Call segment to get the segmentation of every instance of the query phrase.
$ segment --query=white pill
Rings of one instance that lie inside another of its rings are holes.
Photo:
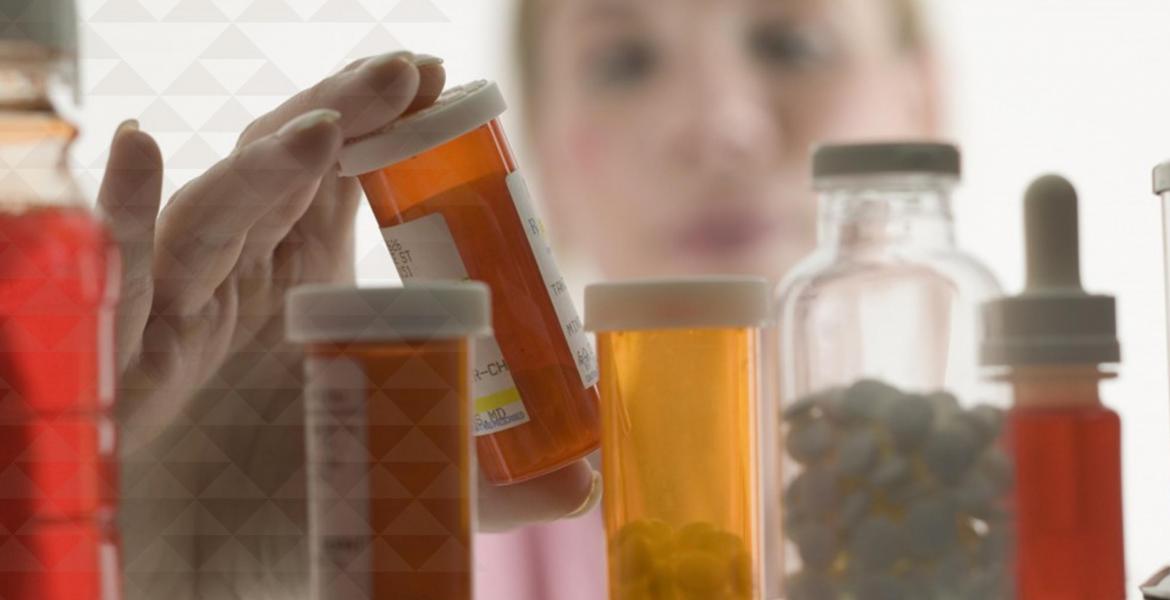
[[[875,573],[859,577],[854,579],[854,589],[856,600],[907,600],[908,594],[908,587],[905,581],[888,573]]]
[[[1014,470],[1011,461],[1005,452],[999,448],[992,448],[985,452],[980,459],[978,469],[987,479],[997,493],[1001,493],[1011,488],[1014,480]]]
[[[958,512],[956,504],[946,493],[937,493],[916,501],[911,504],[905,518],[904,525],[909,549],[915,558],[926,560],[932,558],[956,544],[959,522]]]
[[[888,407],[884,420],[885,425],[897,447],[904,450],[917,447],[926,437],[929,433],[934,416],[934,409],[930,401],[926,397],[919,395],[904,395]]]
[[[837,555],[839,547],[836,535],[833,529],[821,523],[807,523],[795,532],[794,538],[805,567],[817,571],[823,571],[829,569]]]
[[[867,516],[870,510],[872,503],[872,498],[865,490],[858,490],[849,495],[842,504],[840,514],[842,527],[848,530],[853,528]]]
[[[838,455],[838,467],[843,475],[856,477],[864,475],[877,463],[880,453],[880,447],[876,435],[871,431],[859,431],[850,435],[841,445]]]
[[[957,399],[952,393],[940,391],[929,394],[927,397],[934,408],[941,415],[953,415],[958,413],[961,409]]]
[[[965,513],[977,517],[984,517],[990,515],[998,503],[997,492],[985,474],[976,469],[971,471],[955,489],[955,496],[959,509]]]
[[[786,591],[790,600],[839,600],[838,590],[835,584],[826,576],[818,574],[805,572],[796,575],[787,582]]]
[[[828,454],[834,444],[834,436],[832,428],[826,421],[819,419],[814,420],[795,422],[787,434],[785,444],[789,455],[795,460],[803,464],[813,464]]]
[[[856,529],[848,543],[849,556],[862,568],[881,571],[889,568],[905,554],[905,538],[899,526],[892,521],[883,517],[872,517],[862,522]]]
[[[1002,411],[989,405],[980,405],[962,414],[961,418],[973,427],[980,437],[981,443],[985,445],[993,443],[1000,436],[1003,420]]]
[[[871,474],[870,479],[871,483],[877,487],[889,489],[898,487],[907,482],[911,479],[912,471],[910,463],[906,458],[899,456],[891,456],[884,459]]]
[[[790,485],[786,494],[787,510],[806,517],[829,514],[835,511],[841,500],[839,491],[837,474],[827,467],[812,467],[804,471],[796,477]]]
[[[970,426],[959,420],[948,420],[938,425],[932,432],[922,449],[922,458],[934,476],[939,480],[950,485],[956,484],[961,480],[978,457],[979,445],[978,436]]]
[[[875,420],[883,413],[887,406],[900,396],[898,390],[887,384],[874,380],[865,379],[857,382],[845,391],[842,403],[843,417],[849,421],[870,421]]]

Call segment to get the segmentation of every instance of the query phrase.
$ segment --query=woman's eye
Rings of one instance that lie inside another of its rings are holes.
[[[593,78],[598,84],[606,86],[626,86],[639,83],[649,78],[657,66],[658,58],[650,45],[642,42],[629,41],[616,44],[595,56],[591,67]]]
[[[814,32],[788,24],[772,23],[758,26],[750,32],[749,44],[752,54],[764,64],[784,68],[803,68],[817,65],[833,58],[831,45],[825,37]]]

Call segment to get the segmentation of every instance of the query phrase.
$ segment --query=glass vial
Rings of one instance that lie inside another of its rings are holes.
[[[38,0],[34,2],[0,2],[6,25],[0,28],[0,597],[12,600],[113,600],[120,596],[119,550],[115,524],[117,455],[112,409],[115,389],[114,319],[120,262],[114,243],[89,209],[67,167],[69,151],[78,130],[61,115],[76,98],[77,20],[72,0]]]
[[[645,281],[593,285],[586,290],[587,327],[597,333],[601,375],[604,513],[608,541],[610,600],[677,599],[761,599],[760,479],[759,466],[759,330],[768,316],[768,288],[763,280],[739,278],[698,279]]]
[[[474,368],[475,420],[479,465],[489,481],[499,484],[517,483],[554,471],[596,450],[599,441],[596,358],[556,262],[498,118],[506,108],[496,84],[479,82],[447,91],[435,105],[396,122],[387,129],[349,143],[341,154],[342,174],[359,176],[401,278],[406,286],[433,280],[480,280],[492,288],[495,338],[478,342]]]
[[[999,440],[1004,416],[994,386],[983,385],[978,360],[979,306],[1000,291],[990,271],[956,245],[950,195],[960,176],[959,150],[944,144],[908,143],[829,146],[816,151],[813,176],[820,195],[819,247],[781,285],[778,292],[784,490],[781,502],[786,543],[779,567],[787,573],[786,590],[789,598],[944,597],[1002,597],[1009,524],[1005,516],[1011,472]]]
[[[296,289],[288,296],[287,329],[290,340],[306,345],[306,424],[309,489],[311,591],[317,600],[371,600],[394,597],[421,600],[471,600],[475,489],[471,442],[471,388],[472,338],[489,334],[490,312],[487,288],[477,284],[434,284],[402,289],[360,289],[314,285]]]

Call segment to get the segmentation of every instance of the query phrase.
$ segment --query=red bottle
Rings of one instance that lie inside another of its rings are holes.
[[[1016,518],[1015,572],[1017,600],[1121,600],[1125,599],[1121,459],[1121,427],[1118,415],[1103,405],[1098,394],[1099,382],[1111,375],[1099,366],[1120,363],[1114,298],[1085,293],[1080,280],[1077,197],[1073,186],[1060,177],[1047,176],[1033,184],[1026,197],[1027,255],[1027,287],[1022,295],[990,302],[985,309],[987,331],[983,348],[985,364],[1006,368],[1005,379],[1014,389],[1014,406],[1008,418],[1008,441],[1015,466],[1014,510]]]
[[[119,596],[118,554],[114,520],[116,437],[111,412],[114,388],[114,311],[120,261],[106,230],[86,207],[67,168],[67,153],[77,130],[57,114],[51,95],[74,81],[76,56],[76,18],[71,0],[37,0],[31,3],[0,0],[0,11],[14,22],[0,29],[0,599],[9,600],[113,600]]]

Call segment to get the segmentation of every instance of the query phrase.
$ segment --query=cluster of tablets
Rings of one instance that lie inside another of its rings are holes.
[[[848,388],[827,390],[804,398],[785,410],[787,454],[800,465],[785,491],[785,535],[798,551],[801,564],[787,584],[792,600],[839,599],[984,598],[1003,597],[1011,529],[1005,505],[1012,482],[1012,467],[999,442],[1004,416],[1001,410],[983,404],[966,410],[951,393],[939,392],[926,395],[906,393],[877,380],[860,380]]]

